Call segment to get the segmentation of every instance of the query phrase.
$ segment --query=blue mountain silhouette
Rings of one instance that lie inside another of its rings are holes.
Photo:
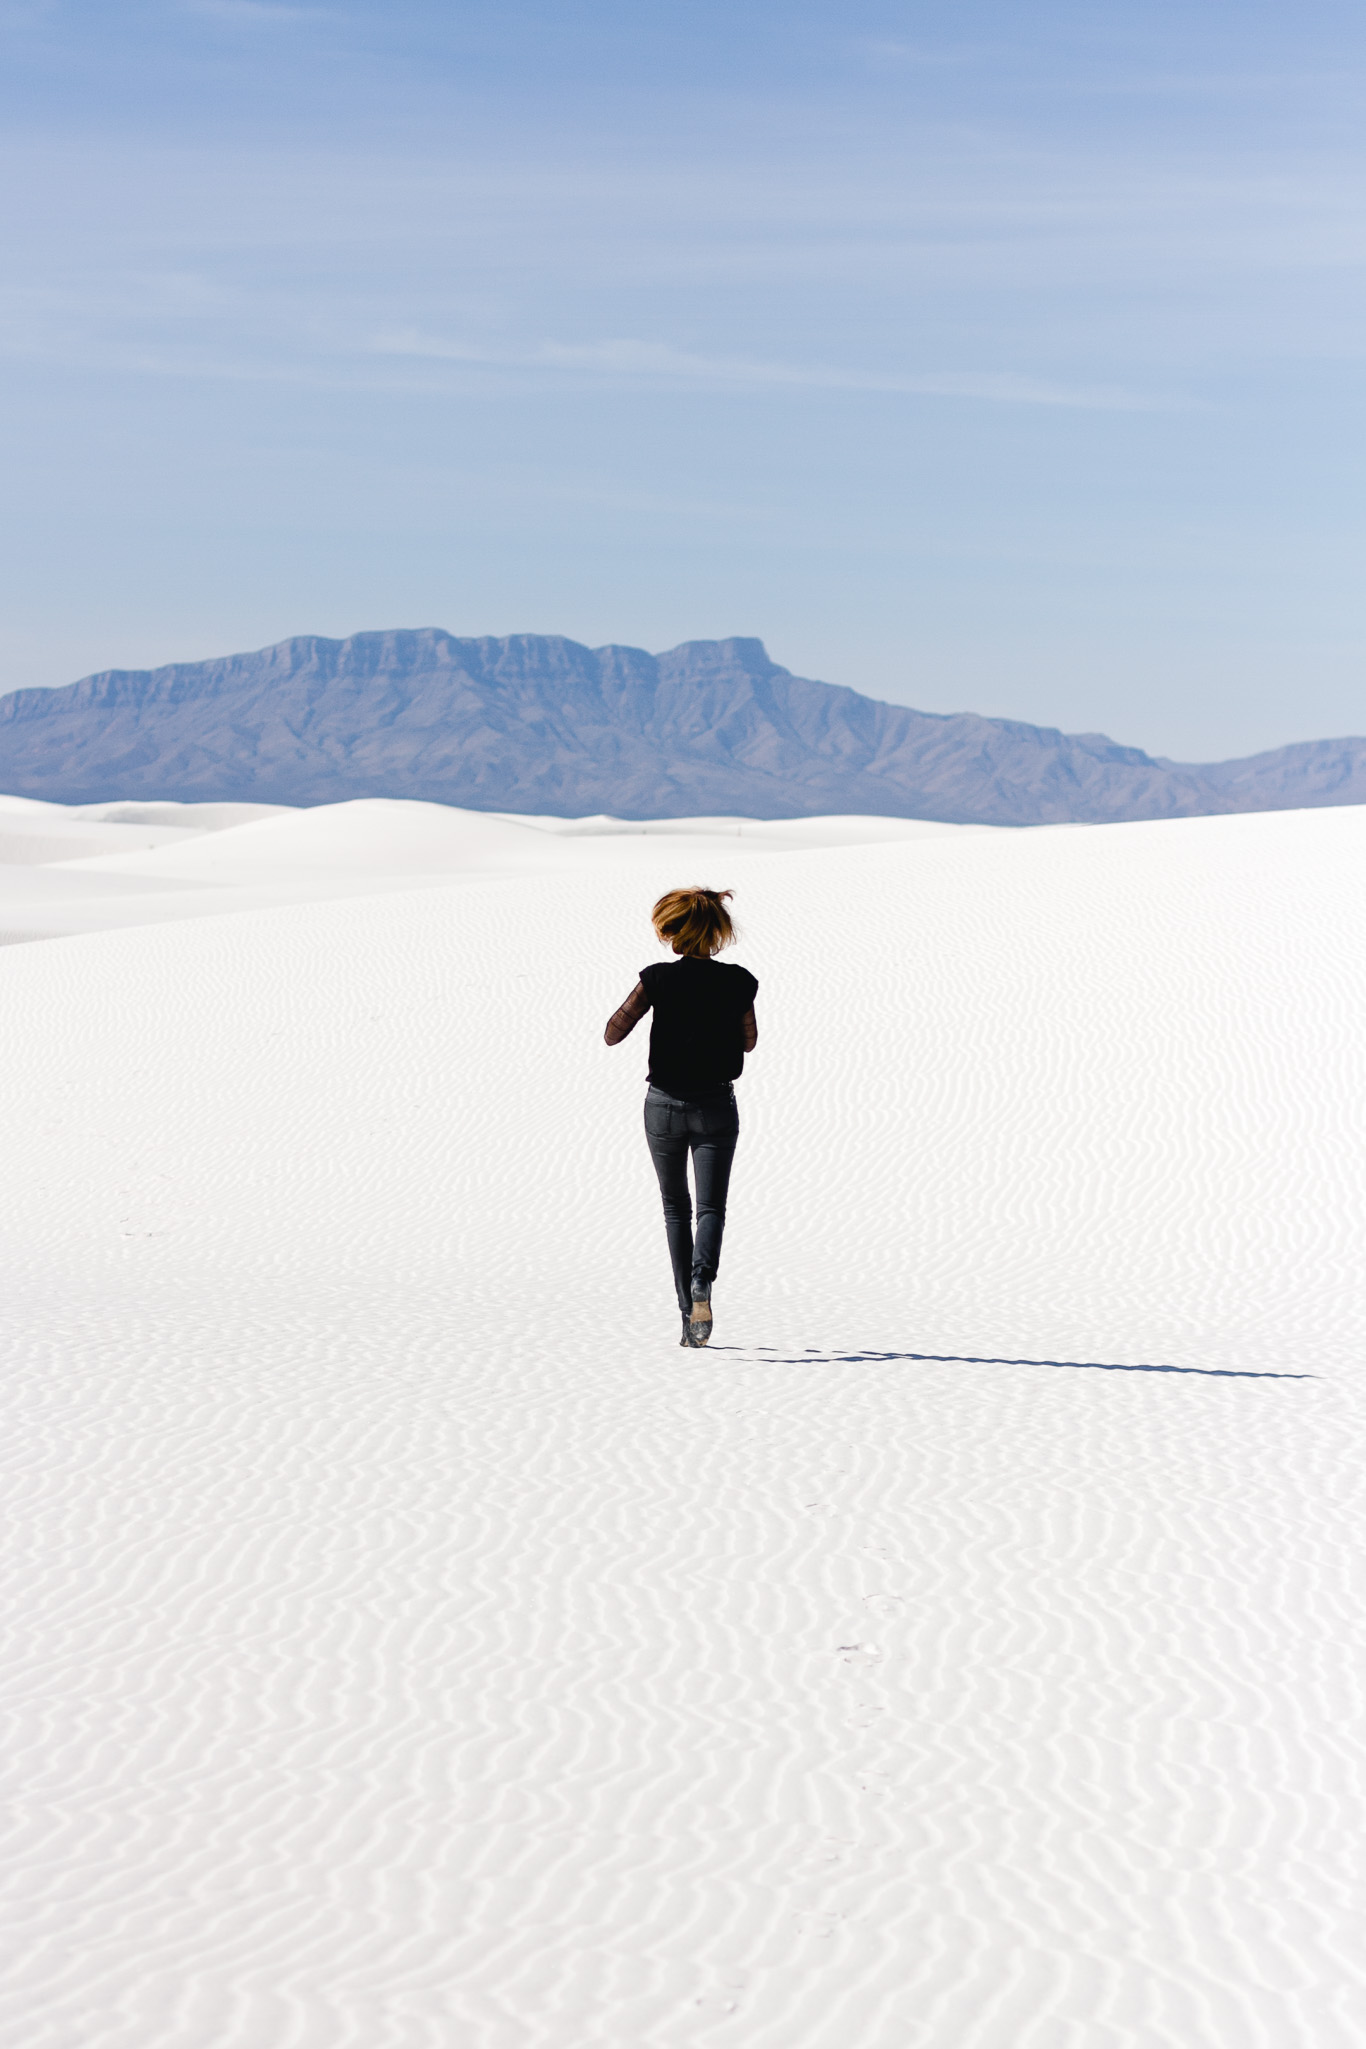
[[[0,699],[0,790],[72,804],[121,797],[321,804],[359,796],[409,796],[485,810],[646,818],[716,813],[775,818],[824,813],[864,813],[1007,825],[1132,819],[1366,802],[1366,739],[1308,742],[1239,761],[1199,766],[1158,759],[1097,734],[1076,734],[972,714],[932,715],[796,676],[771,661],[759,639],[690,642],[658,656],[620,645],[591,649],[561,637],[458,638],[434,628],[291,639],[261,651],[143,671],[107,671],[58,690],[24,690]]]

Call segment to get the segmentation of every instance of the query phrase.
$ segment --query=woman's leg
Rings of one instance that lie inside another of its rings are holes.
[[[694,1255],[691,1203],[687,1172],[689,1141],[686,1112],[646,1099],[645,1126],[647,1141],[660,1185],[669,1250],[679,1307],[686,1316],[691,1307],[691,1279]]]
[[[697,1223],[690,1278],[691,1298],[706,1302],[719,1267],[730,1175],[738,1136],[738,1113],[733,1100],[719,1107],[707,1106],[700,1120],[704,1128],[699,1132],[695,1113],[691,1138],[697,1198]]]

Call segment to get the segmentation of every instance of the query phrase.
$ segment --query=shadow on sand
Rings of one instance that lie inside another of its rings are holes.
[[[759,1346],[744,1347],[712,1345],[709,1351],[745,1352],[762,1357],[766,1363],[792,1364],[879,1363],[898,1362],[994,1364],[1043,1367],[1061,1370],[1180,1374],[1204,1377],[1263,1378],[1302,1380],[1319,1377],[1311,1374],[1263,1370],[1184,1367],[1159,1363],[1131,1363],[922,1354],[912,1352],[870,1350],[841,1352],[811,1348],[794,1355],[780,1354],[771,1348]]]

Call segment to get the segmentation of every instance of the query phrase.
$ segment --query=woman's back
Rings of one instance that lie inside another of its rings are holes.
[[[657,963],[640,970],[640,980],[653,1014],[649,1056],[649,1083],[669,1094],[686,1098],[707,1094],[725,1086],[742,1073],[745,1048],[744,1020],[753,1003],[759,983],[745,968],[706,957],[685,956],[671,963]]]

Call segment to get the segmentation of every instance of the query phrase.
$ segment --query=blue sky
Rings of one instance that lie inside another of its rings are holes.
[[[0,689],[260,645],[291,633],[432,624],[461,633],[547,631],[661,648],[686,638],[756,633],[788,667],[932,710],[968,708],[1114,736],[1180,758],[1217,758],[1308,736],[1366,730],[1363,426],[1366,334],[1366,17],[1359,6],[845,4],[267,4],[267,0],[0,1],[0,318],[5,574]]]

